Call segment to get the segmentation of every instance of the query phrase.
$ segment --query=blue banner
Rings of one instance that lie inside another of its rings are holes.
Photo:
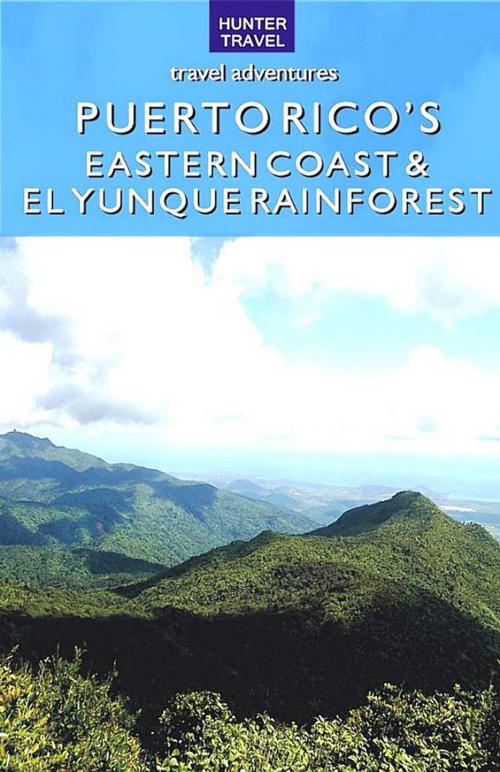
[[[166,234],[171,235],[371,235],[492,235],[500,233],[498,141],[500,62],[500,5],[496,3],[374,3],[297,2],[295,9],[295,53],[286,48],[290,41],[275,21],[285,17],[288,0],[275,3],[252,1],[251,6],[276,7],[275,18],[263,11],[246,31],[284,45],[283,53],[247,47],[240,53],[210,52],[209,2],[140,2],[3,2],[2,7],[2,235]],[[245,11],[231,20],[234,27],[247,17],[248,3],[235,3]]]

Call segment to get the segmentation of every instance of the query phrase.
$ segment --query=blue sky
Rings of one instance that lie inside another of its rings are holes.
[[[244,306],[269,343],[278,347],[290,357],[326,363],[334,355],[353,368],[377,367],[382,368],[393,366],[409,348],[418,345],[423,339],[438,347],[449,356],[464,357],[481,367],[491,366],[492,353],[498,348],[498,332],[500,328],[500,311],[496,309],[458,319],[449,325],[418,311],[409,315],[398,314],[382,300],[370,298],[360,305],[359,299],[354,292],[341,292],[332,305],[327,305],[318,319],[303,327],[296,325],[298,307],[293,308],[271,293],[265,293],[260,297],[246,300]],[[304,304],[304,313],[315,307],[310,301]]]

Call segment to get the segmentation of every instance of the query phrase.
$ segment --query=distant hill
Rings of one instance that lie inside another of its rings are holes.
[[[323,483],[315,483],[300,481],[283,481],[261,480],[257,481],[250,479],[241,478],[229,481],[223,479],[222,484],[224,488],[256,500],[268,502],[308,516],[319,525],[326,525],[330,523],[348,509],[373,503],[378,500],[387,499],[394,495],[397,489],[381,485],[365,485],[354,487],[343,486]],[[435,498],[435,494],[426,491],[426,495]]]
[[[110,464],[92,455],[56,446],[48,439],[41,439],[22,432],[10,432],[0,437],[0,545],[39,547],[87,547],[164,565],[170,565],[215,546],[239,538],[250,538],[265,529],[287,532],[309,531],[313,524],[306,516],[218,489],[209,484],[183,481],[159,471],[128,464]]]
[[[221,487],[257,500],[271,503],[305,515],[316,522],[319,527],[329,525],[347,510],[370,504],[391,498],[396,492],[397,488],[380,485],[364,485],[353,487],[330,484],[288,480],[248,479],[242,478],[234,480],[221,475],[213,481]],[[460,522],[474,521],[483,526],[500,541],[500,502],[457,498],[418,486],[419,490],[434,501],[447,513]]]
[[[261,486],[249,480],[242,479],[233,481],[225,488],[228,490],[258,501],[267,502],[279,507],[284,507],[293,511],[303,512],[305,508],[299,498],[296,497],[279,488],[271,489]]]

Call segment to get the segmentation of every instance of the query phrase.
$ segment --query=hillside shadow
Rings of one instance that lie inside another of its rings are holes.
[[[114,515],[123,512],[133,512],[132,497],[130,492],[111,488],[100,487],[102,488],[90,489],[73,493],[67,493],[59,496],[53,501],[54,506],[61,507],[71,507],[79,509],[83,509],[93,514],[100,515]]]
[[[32,545],[35,541],[35,536],[31,531],[18,521],[16,517],[7,510],[2,508],[0,503],[0,544],[5,545]]]
[[[91,573],[95,575],[103,574],[144,573],[148,572],[154,575],[154,578],[165,571],[165,566],[145,560],[136,558],[132,558],[124,554],[110,551],[96,550],[91,548],[77,547],[70,551],[84,560],[86,566]]]
[[[211,485],[202,483],[198,484],[174,485],[168,482],[161,482],[151,485],[157,496],[170,500],[187,511],[199,520],[205,521],[205,509],[211,507],[216,502],[217,496],[217,489]]]
[[[0,480],[5,481],[14,480],[20,478],[29,480],[52,479],[58,482],[62,482],[69,485],[78,483],[81,473],[75,469],[59,461],[51,461],[40,458],[28,457],[18,457],[5,464],[0,465]]]
[[[319,714],[331,717],[363,702],[367,692],[389,682],[425,691],[448,690],[457,682],[474,688],[488,685],[500,650],[499,636],[443,600],[424,593],[416,602],[378,606],[349,628],[308,613],[253,613],[204,617],[167,608],[155,619],[120,616],[97,618],[58,616],[32,618],[20,613],[4,613],[0,618],[0,645],[4,651],[18,645],[19,654],[33,662],[59,649],[64,656],[71,656],[75,645],[86,648],[85,667],[104,674],[116,665],[119,674],[118,687],[131,698],[134,705],[143,709],[142,720],[146,733],[173,693],[196,689],[219,690],[240,716],[266,710],[280,720],[307,722]]]
[[[121,514],[113,511],[104,511],[99,514],[86,514],[80,517],[63,517],[41,524],[38,528],[33,542],[42,546],[47,544],[49,538],[62,545],[69,546],[85,543],[89,537],[94,540],[112,532],[115,525],[122,520]]]

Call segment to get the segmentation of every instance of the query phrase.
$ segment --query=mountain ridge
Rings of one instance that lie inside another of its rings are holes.
[[[297,572],[293,585],[317,607],[318,597],[313,581],[314,575],[341,577],[342,595],[349,597],[348,587],[363,595],[369,586],[377,590],[387,584],[409,580],[431,592],[439,592],[447,598],[459,595],[463,586],[474,585],[474,592],[469,592],[468,600],[474,608],[474,593],[486,600],[491,588],[492,606],[484,621],[489,622],[492,614],[500,628],[500,590],[494,574],[500,573],[500,544],[480,525],[458,523],[439,509],[431,500],[416,492],[404,491],[389,500],[348,511],[340,520],[340,527],[332,534],[328,528],[294,536],[264,531],[249,541],[236,541],[185,561],[152,579],[142,598],[151,609],[165,591],[168,602],[176,606],[209,613],[224,608],[230,613],[246,609],[248,602],[264,609],[272,595],[274,608],[281,603],[290,608],[284,577]],[[329,581],[318,593],[327,606],[331,599],[325,592]],[[212,591],[214,583],[218,586],[227,584],[227,595]],[[368,571],[364,585],[358,586],[356,577]],[[245,582],[231,582],[231,575],[246,576]],[[197,587],[196,593],[191,592],[190,577]],[[473,576],[482,577],[484,572],[484,587]],[[228,574],[224,583],[224,571]]]
[[[309,535],[326,536],[324,537],[354,535],[367,532],[376,528],[391,520],[392,517],[404,515],[408,517],[423,515],[446,516],[429,498],[416,491],[407,490],[398,492],[391,497],[375,503],[364,505],[347,510],[339,518],[328,525],[313,530]]]
[[[314,523],[303,515],[217,489],[208,483],[182,480],[157,470],[130,464],[111,464],[96,456],[54,445],[50,440],[15,431],[0,436],[0,544],[16,544],[35,547],[89,547],[122,554],[128,557],[169,565],[237,538],[250,538],[266,528],[291,532],[308,531]]]

